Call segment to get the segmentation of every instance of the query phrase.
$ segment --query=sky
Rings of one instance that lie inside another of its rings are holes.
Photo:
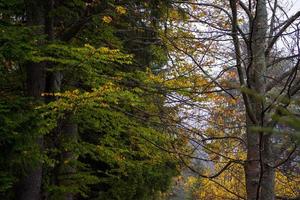
[[[289,12],[290,15],[294,14],[298,11],[300,11],[300,0],[292,0],[291,2],[293,3],[290,5],[293,5],[290,11]]]

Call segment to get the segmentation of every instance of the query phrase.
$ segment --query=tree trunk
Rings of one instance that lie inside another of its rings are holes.
[[[75,168],[74,162],[77,158],[75,154],[72,151],[71,146],[77,143],[78,133],[78,125],[72,122],[71,118],[71,114],[65,116],[65,119],[58,119],[59,128],[53,131],[52,137],[58,137],[58,143],[59,144],[47,144],[55,146],[58,145],[59,149],[61,150],[59,159],[59,166],[54,169],[53,174],[53,184],[59,187],[69,187],[73,185],[72,177],[76,171],[76,166]],[[58,92],[61,90],[61,86],[62,74],[59,72],[49,72],[47,76],[47,92]],[[68,193],[62,194],[61,199],[69,200],[73,200],[74,194],[70,192],[66,192]],[[55,100],[55,97],[51,97],[47,98],[48,102]],[[48,141],[53,141],[57,140],[56,138],[52,138]]]
[[[38,163],[34,167],[24,170],[28,173],[20,181],[17,186],[16,190],[16,198],[19,200],[40,200],[40,192],[42,180],[42,163]],[[31,62],[26,64],[27,82],[27,94],[32,97],[37,101],[43,101],[41,95],[45,89],[45,67],[43,63],[35,63]],[[27,24],[29,27],[34,26],[44,26],[44,17],[42,1],[27,1],[26,4]],[[43,137],[41,136],[35,141],[41,150],[43,147]]]
[[[274,200],[274,171],[268,164],[272,161],[271,143],[270,136],[262,131],[253,131],[252,127],[265,127],[264,104],[264,99],[266,83],[265,79],[266,63],[266,55],[265,57],[267,26],[267,15],[266,0],[257,1],[255,17],[253,22],[251,38],[251,55],[249,56],[252,60],[249,70],[248,79],[250,88],[257,94],[249,97],[249,101],[250,107],[255,117],[254,122],[249,116],[249,112],[247,112],[247,128],[246,132],[247,138],[247,161],[245,167],[247,200]],[[257,95],[260,97],[255,97]]]
[[[257,200],[257,190],[259,182],[260,171],[259,154],[259,135],[258,133],[254,133],[251,131],[251,127],[252,127],[256,124],[252,123],[250,119],[247,119],[247,128],[246,132],[247,138],[247,161],[245,165],[245,172],[246,184],[247,200]]]
[[[69,144],[73,144],[77,142],[78,128],[77,124],[71,122],[71,114],[67,114],[64,119],[58,119],[58,124],[59,128],[53,131],[52,137],[58,137],[58,144],[54,144],[54,146],[58,145],[61,150],[59,161],[59,165],[55,170],[54,168],[53,177],[54,181],[53,184],[63,187],[68,187],[72,185],[72,175],[76,172],[76,168],[74,166],[74,161],[77,159],[75,154],[73,153],[71,149],[66,148]],[[63,75],[61,72],[52,71],[48,71],[47,74],[46,85],[46,89],[48,93],[53,93],[61,91]],[[54,0],[49,0],[46,5],[46,15],[45,32],[48,37],[49,42],[54,39],[53,29],[54,20],[51,16],[51,12],[54,6]],[[67,200],[73,200],[74,194],[70,192],[66,192],[68,193],[62,194],[61,198]],[[45,100],[48,102],[54,101],[58,97],[50,96]],[[54,63],[48,63],[48,67],[49,69],[54,67]],[[55,138],[52,138],[52,142],[56,140]]]
[[[261,200],[274,200],[275,198],[275,190],[274,192],[275,184],[275,169],[270,166],[274,166],[274,161],[272,147],[271,135],[265,135],[262,139],[263,149],[262,148],[263,168],[263,173],[261,185]]]
[[[58,173],[58,185],[64,187],[69,187],[75,184],[74,183],[72,179],[72,178],[76,171],[75,163],[73,162],[77,160],[76,154],[72,153],[72,148],[68,150],[68,146],[76,144],[78,136],[78,127],[76,123],[71,122],[70,116],[67,116],[67,117],[63,123],[62,130],[62,134],[60,139],[61,145],[63,148],[61,155],[60,165]],[[68,192],[64,195],[63,199],[68,200],[73,200],[74,196],[73,192]]]

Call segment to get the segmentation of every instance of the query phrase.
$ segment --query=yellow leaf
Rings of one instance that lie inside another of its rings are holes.
[[[116,9],[116,11],[117,13],[122,15],[126,13],[127,12],[126,8],[125,8],[121,6],[117,6]]]
[[[106,23],[110,23],[112,20],[113,19],[109,16],[103,16],[102,21]]]

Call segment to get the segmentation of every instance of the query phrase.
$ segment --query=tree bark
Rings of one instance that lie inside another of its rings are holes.
[[[66,187],[68,187],[74,185],[72,178],[76,171],[76,168],[74,162],[77,158],[75,154],[71,151],[73,150],[71,149],[66,148],[71,144],[72,145],[76,143],[78,138],[78,125],[75,123],[71,122],[70,116],[67,116],[65,120],[64,122],[63,120],[62,134],[60,139],[61,145],[64,149],[62,150],[59,170],[58,173],[58,182],[59,186]],[[64,195],[63,199],[68,200],[73,200],[75,195],[71,192],[69,192],[65,194]]]
[[[19,200],[40,200],[40,194],[42,179],[42,164],[41,162],[28,169],[24,169],[27,173],[19,182],[16,188],[16,198]],[[26,64],[27,82],[26,86],[28,87],[26,92],[28,96],[33,97],[35,101],[43,101],[43,98],[41,96],[45,89],[45,65],[42,63],[36,63],[30,62]],[[27,26],[31,27],[34,26],[38,27],[44,25],[44,9],[41,1],[35,1],[31,0],[26,2]],[[37,138],[36,143],[39,147],[41,151],[43,147],[43,137],[41,136]],[[39,32],[39,30],[36,31]]]
[[[275,198],[275,189],[274,191],[275,185],[275,170],[272,166],[274,165],[274,161],[272,148],[272,144],[271,135],[267,134],[263,136],[262,140],[263,147],[262,151],[263,167],[263,172],[261,184],[261,192],[260,199],[263,200],[274,200]]]
[[[247,128],[246,132],[247,138],[247,161],[245,167],[246,182],[247,200],[274,200],[274,171],[269,165],[272,160],[271,144],[270,135],[268,135],[262,131],[253,131],[252,127],[259,127],[263,128],[265,126],[264,105],[264,97],[266,89],[265,73],[266,69],[266,63],[267,59],[265,53],[267,41],[267,13],[266,0],[256,1],[256,12],[252,27],[251,41],[251,64],[249,70],[248,79],[249,86],[256,94],[249,97],[251,110],[255,115],[256,120],[254,121],[249,118],[249,114],[247,111],[247,122],[246,120]],[[255,97],[257,95],[260,97]]]
[[[247,127],[246,131],[247,141],[247,161],[245,164],[245,170],[246,186],[247,200],[256,200],[257,198],[257,189],[259,182],[260,169],[259,160],[259,136],[257,133],[253,133],[251,130],[251,126],[254,126],[255,124],[251,122],[251,121],[248,116],[247,119]]]

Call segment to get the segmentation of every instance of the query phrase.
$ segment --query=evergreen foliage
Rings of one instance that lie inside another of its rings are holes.
[[[90,1],[74,0],[41,2],[33,0],[27,2],[17,0],[0,2],[1,17],[0,22],[0,125],[0,199],[15,199],[20,187],[19,182],[28,175],[29,171],[42,163],[43,171],[41,195],[45,199],[65,199],[66,195],[71,195],[76,199],[159,199],[159,193],[168,191],[172,178],[178,174],[179,164],[174,155],[159,150],[154,144],[167,148],[176,143],[177,138],[169,132],[164,124],[162,115],[176,115],[173,109],[164,105],[164,94],[151,86],[155,84],[149,75],[149,71],[159,71],[166,62],[166,51],[156,33],[159,29],[158,22],[163,13],[158,4],[165,4],[154,1],[149,4],[142,1],[113,1]],[[27,80],[32,75],[28,67],[32,63],[45,67],[45,89],[40,97],[29,97]],[[36,14],[40,11],[46,16],[42,25],[28,24],[30,11]],[[64,128],[70,124],[77,125],[78,133],[71,135]],[[34,10],[34,6],[42,6],[43,10]],[[36,141],[43,140],[43,145]],[[53,82],[53,76],[58,83]]]

